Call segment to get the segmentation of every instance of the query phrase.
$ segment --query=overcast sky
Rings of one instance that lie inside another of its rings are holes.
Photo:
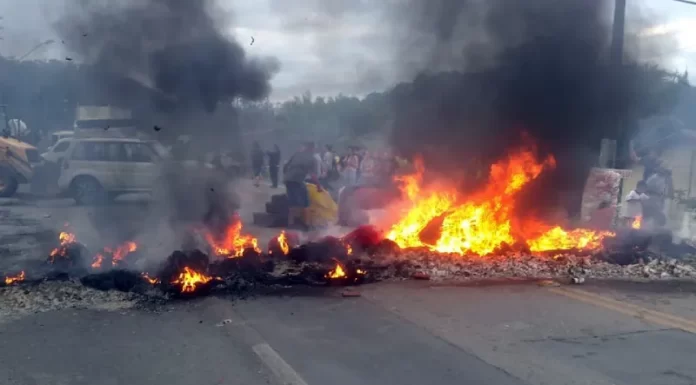
[[[309,89],[315,95],[331,95],[339,93],[363,95],[371,91],[385,89],[401,79],[389,69],[394,56],[390,44],[392,37],[383,29],[384,16],[378,7],[369,6],[377,0],[350,0],[355,6],[345,7],[345,0],[219,0],[222,6],[234,12],[234,23],[230,30],[252,55],[277,57],[282,65],[281,71],[274,77],[272,100],[283,100]],[[671,0],[629,0],[629,21],[641,14],[643,21],[640,27],[646,34],[674,34],[678,47],[661,59],[664,65],[680,70],[696,68],[696,7]],[[64,11],[64,0],[0,0],[0,38],[0,55],[20,57],[37,44],[48,39],[56,38],[51,26]],[[59,39],[55,44],[34,51],[27,59],[65,58]],[[696,70],[690,70],[691,80],[696,84]],[[330,8],[336,3],[341,3],[340,11]],[[249,46],[252,35],[256,42]]]

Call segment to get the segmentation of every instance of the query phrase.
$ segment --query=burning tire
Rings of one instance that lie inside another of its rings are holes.
[[[18,180],[8,172],[4,170],[0,170],[0,197],[10,197],[14,195],[18,188]]]
[[[71,193],[77,204],[84,205],[94,205],[103,203],[107,201],[107,195],[100,183],[95,178],[87,176],[81,176],[76,178],[75,178],[71,184]]]

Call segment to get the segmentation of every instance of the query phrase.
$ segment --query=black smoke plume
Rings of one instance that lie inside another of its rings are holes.
[[[270,80],[280,66],[274,58],[250,58],[243,47],[228,32],[234,24],[228,13],[216,7],[212,0],[69,0],[67,14],[54,26],[75,62],[84,63],[78,98],[82,104],[117,105],[131,109],[139,124],[139,128],[164,143],[184,133],[192,137],[191,143],[176,142],[172,151],[175,161],[165,165],[153,193],[156,203],[134,213],[107,205],[92,210],[91,225],[99,230],[102,238],[113,237],[120,241],[138,236],[151,243],[157,234],[173,234],[171,247],[181,247],[177,243],[190,226],[203,224],[216,229],[234,221],[239,199],[227,189],[230,178],[210,170],[202,162],[186,166],[178,161],[186,159],[202,161],[205,152],[216,151],[234,152],[239,140],[235,112],[231,103],[234,99],[257,100],[265,98],[271,91]],[[125,170],[122,177],[127,178],[132,174]]]
[[[601,138],[625,139],[625,127],[632,126],[640,115],[653,113],[660,76],[652,76],[626,55],[623,66],[609,63],[611,28],[612,0],[530,0],[520,1],[498,0],[434,0],[429,2],[412,1],[405,19],[411,21],[414,38],[407,41],[432,41],[427,47],[409,46],[402,50],[405,64],[418,53],[428,53],[427,71],[416,77],[413,82],[399,85],[391,92],[395,118],[392,142],[398,151],[411,155],[422,154],[427,169],[464,179],[476,173],[471,169],[486,167],[522,143],[525,131],[536,143],[542,153],[552,153],[557,159],[556,171],[545,174],[528,192],[538,204],[526,205],[533,208],[564,205],[571,215],[577,213],[582,190],[589,168],[596,163]]]
[[[158,101],[153,107],[162,107],[169,104],[160,101],[172,101],[177,108],[201,108],[209,112],[214,111],[218,103],[239,98],[258,100],[267,96],[270,91],[269,81],[278,68],[276,59],[252,59],[247,56],[243,47],[231,37],[222,32],[222,28],[231,29],[231,21],[222,10],[214,9],[211,1],[201,0],[130,0],[115,2],[95,0],[73,0],[67,15],[56,24],[56,28],[68,50],[76,54],[76,58],[93,65],[100,72],[115,74],[141,81],[159,92]],[[122,100],[120,87],[113,85],[99,89],[117,100]]]

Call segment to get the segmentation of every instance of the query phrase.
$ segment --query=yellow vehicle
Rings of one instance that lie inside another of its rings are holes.
[[[10,197],[16,193],[19,184],[28,183],[32,180],[33,172],[32,163],[38,163],[40,159],[38,150],[33,146],[29,144],[13,138],[2,136],[0,139],[0,197]]]
[[[310,183],[306,183],[309,197],[310,205],[305,211],[304,220],[306,225],[310,226],[312,228],[320,228],[335,224],[338,222],[338,206],[334,201],[329,193],[325,190],[319,190],[316,185]]]
[[[20,140],[16,139],[10,136],[20,135],[20,132],[11,132],[13,131],[8,119],[5,106],[0,106],[0,197],[9,197],[14,195],[18,188],[19,184],[28,183],[32,180],[33,170],[32,164],[39,163],[41,159],[38,150],[33,146]]]

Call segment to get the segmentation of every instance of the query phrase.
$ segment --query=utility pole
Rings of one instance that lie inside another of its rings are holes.
[[[620,73],[623,62],[624,40],[625,26],[626,0],[615,0],[615,4],[610,53],[610,65],[617,77],[622,75]],[[628,123],[625,116],[620,116],[614,124],[618,126],[616,132],[616,143],[612,146],[602,145],[604,152],[611,148],[614,154],[605,154],[603,159],[611,160],[611,165],[614,169],[625,165],[617,164],[617,160],[621,163],[625,160],[625,156],[628,152]]]
[[[611,50],[611,60],[613,65],[620,67],[622,63],[624,42],[626,4],[626,0],[615,0],[615,4],[613,24]]]

